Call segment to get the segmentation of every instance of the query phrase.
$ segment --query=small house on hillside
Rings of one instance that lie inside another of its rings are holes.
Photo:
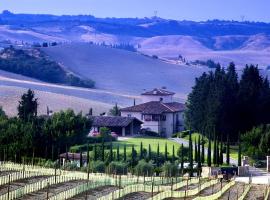
[[[125,136],[137,134],[139,133],[141,129],[141,124],[144,122],[142,122],[138,119],[134,117],[111,116],[110,116],[90,116],[89,119],[92,120],[92,130],[90,131],[96,131],[98,132],[101,127],[105,127],[109,128],[112,132],[114,132],[119,136]]]
[[[183,113],[185,109],[185,105],[181,103],[173,101],[173,96],[175,93],[167,91],[163,89],[158,89],[156,88],[151,91],[145,92],[141,94],[143,102],[142,104],[137,105],[121,109],[121,116],[140,119],[143,123],[142,128],[144,128],[158,133],[162,136],[166,137],[170,137],[174,133],[180,131],[184,129],[183,122]]]

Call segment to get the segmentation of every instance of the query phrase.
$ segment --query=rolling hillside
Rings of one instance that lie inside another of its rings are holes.
[[[185,99],[186,95],[190,92],[191,88],[194,83],[196,77],[200,75],[204,71],[209,69],[202,68],[168,64],[157,59],[155,59],[132,52],[111,48],[82,43],[75,43],[63,45],[43,49],[50,57],[63,65],[73,72],[81,76],[90,77],[96,82],[96,88],[111,91],[122,94],[126,94],[137,95],[143,92],[144,89],[150,89],[156,87],[165,87],[176,92],[178,98]]]

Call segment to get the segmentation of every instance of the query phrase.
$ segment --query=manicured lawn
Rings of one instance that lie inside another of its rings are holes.
[[[142,143],[144,148],[148,150],[148,147],[150,143],[152,153],[153,152],[156,152],[158,144],[159,144],[159,147],[160,153],[164,153],[165,151],[165,145],[167,142],[167,147],[169,155],[172,155],[173,144],[175,148],[175,156],[177,153],[177,151],[180,146],[179,144],[175,142],[164,138],[148,137],[140,137],[136,138],[131,138],[126,140],[113,142],[113,145],[115,149],[116,149],[119,144],[120,150],[121,151],[123,151],[124,147],[125,144],[127,148],[127,152],[131,152],[132,147],[134,144],[134,147],[139,153],[141,141]]]

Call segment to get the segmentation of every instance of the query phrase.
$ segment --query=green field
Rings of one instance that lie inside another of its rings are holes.
[[[150,143],[152,153],[153,152],[156,152],[159,143],[160,153],[164,153],[165,151],[165,145],[167,142],[167,147],[169,155],[172,155],[173,147],[174,145],[175,147],[175,154],[176,154],[178,149],[180,146],[181,145],[175,142],[164,138],[148,137],[138,137],[136,138],[130,138],[126,140],[119,141],[113,142],[113,145],[115,149],[116,149],[119,144],[120,150],[121,151],[123,151],[125,144],[127,147],[127,152],[131,152],[131,151],[133,144],[135,148],[138,152],[140,149],[140,145],[142,141],[143,147],[144,148],[148,150],[148,147]]]

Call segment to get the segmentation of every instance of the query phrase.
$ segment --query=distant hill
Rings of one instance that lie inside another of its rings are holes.
[[[261,68],[269,65],[270,31],[270,23],[227,21],[216,20],[199,22],[187,21],[179,21],[159,18],[155,17],[151,18],[97,18],[91,15],[65,16],[26,14],[14,14],[8,11],[4,11],[0,16],[0,47],[10,44],[15,44],[19,46],[30,46],[34,43],[53,42],[62,43],[87,42],[96,44],[117,45],[132,45],[134,49],[142,53],[150,56],[155,55],[163,59],[176,63],[180,55],[189,61],[199,60],[203,59],[204,61],[211,59],[225,66],[231,61],[235,62],[237,66],[242,66],[248,63],[258,64]],[[258,50],[262,53],[258,57]]]

